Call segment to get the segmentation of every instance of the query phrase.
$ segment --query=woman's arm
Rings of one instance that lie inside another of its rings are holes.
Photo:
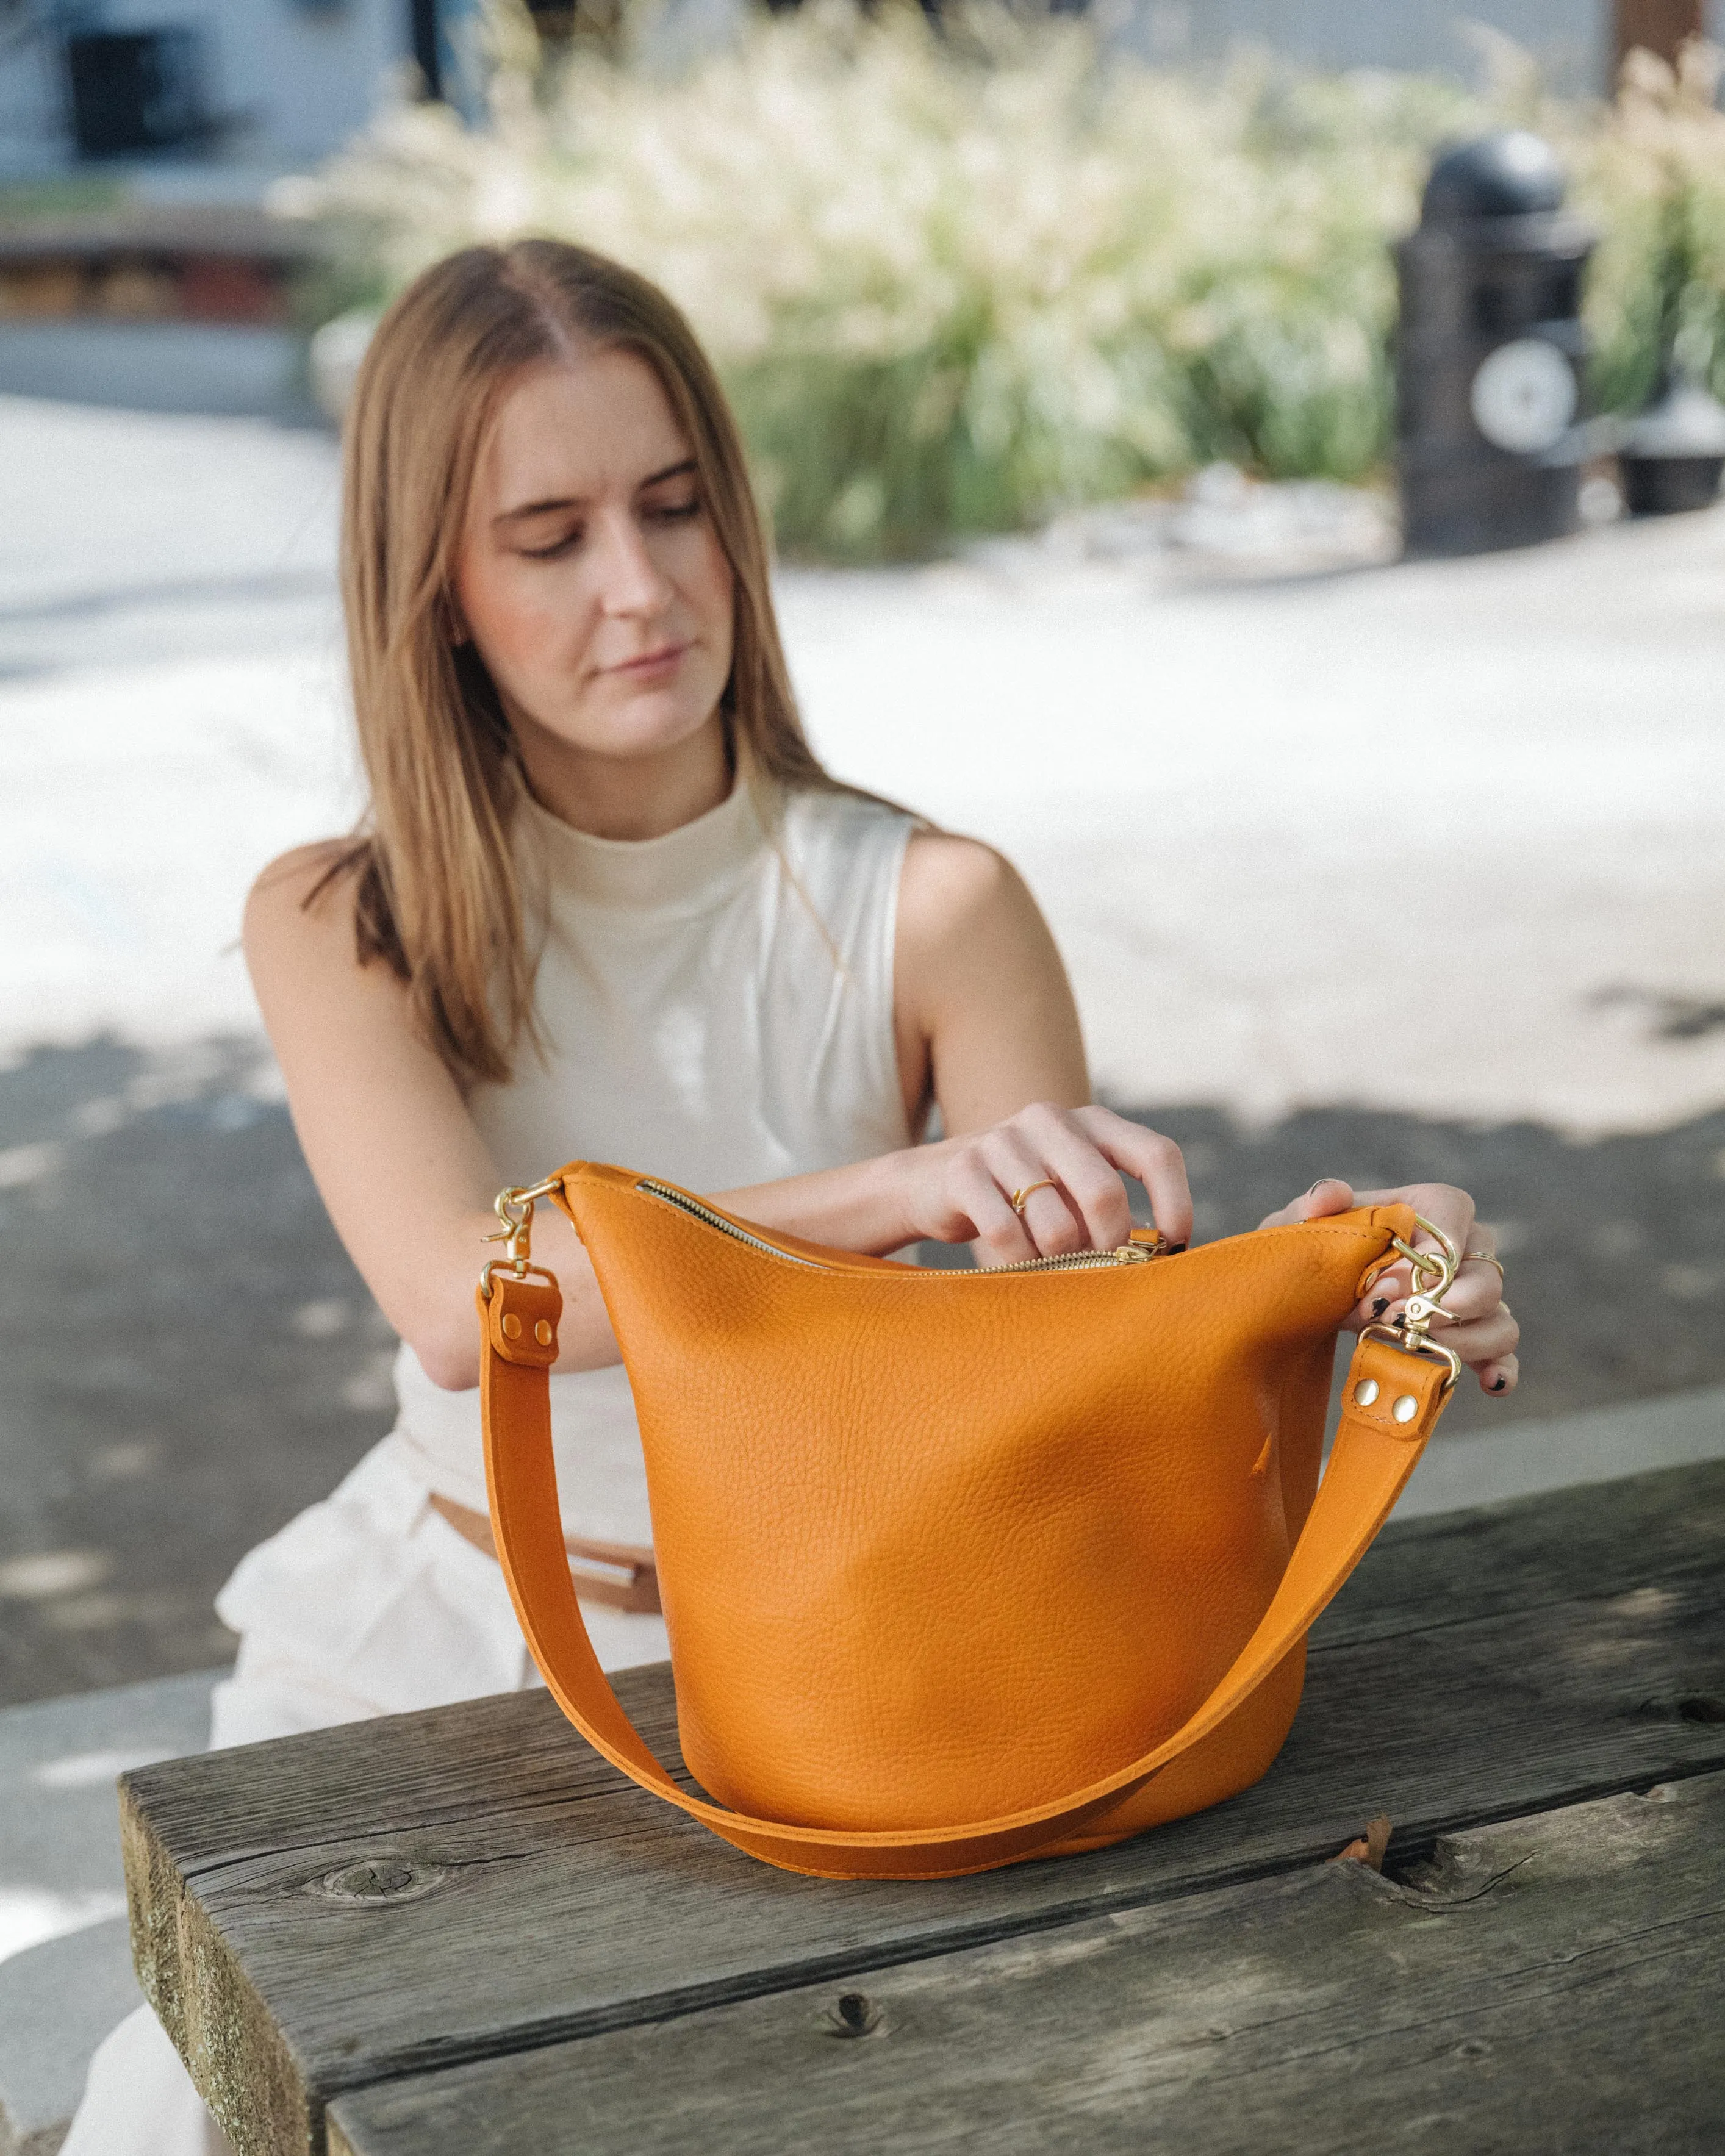
[[[836,1247],[884,1254],[916,1240],[974,1240],[984,1263],[1007,1263],[1124,1242],[1132,1227],[1122,1173],[1146,1184],[1157,1225],[1171,1243],[1184,1246],[1191,1233],[1191,1205],[1181,1153],[1169,1139],[1092,1105],[1078,1016],[1061,960],[1033,897],[1011,865],[982,843],[942,833],[919,832],[909,841],[901,882],[895,956],[895,1029],[909,1127],[917,1132],[937,1105],[947,1137],[859,1165],[718,1194],[726,1210]],[[1011,1194],[1044,1183],[1016,1215]]]
[[[995,1264],[1120,1243],[1131,1227],[1122,1174],[1145,1183],[1158,1228],[1174,1245],[1190,1239],[1191,1204],[1180,1152],[1170,1140],[1086,1102],[1088,1089],[1076,1012],[1056,950],[1033,900],[1009,865],[976,841],[919,833],[908,847],[899,904],[894,1019],[909,1122],[915,1130],[937,1104],[948,1136],[844,1168],[711,1194],[726,1209],[784,1231],[858,1251],[885,1253],[916,1240],[972,1240]],[[478,1351],[472,1296],[501,1176],[452,1077],[414,1021],[405,988],[381,962],[361,968],[355,956],[352,884],[338,877],[308,911],[305,901],[338,852],[330,844],[288,855],[260,877],[248,904],[244,941],[254,987],[285,1077],[300,1142],[336,1229],[386,1316],[439,1384],[459,1389],[478,1383]],[[579,1370],[617,1362],[618,1349],[587,1254],[562,1215],[542,1205],[534,1221],[534,1254],[557,1276],[565,1299],[560,1368]],[[1494,1391],[1514,1383],[1513,1323],[1495,1299],[1492,1269],[1473,1265],[1451,1298],[1471,1322],[1455,1343]],[[1465,1235],[1473,1209],[1463,1193],[1424,1191],[1371,1195],[1405,1199]],[[1339,1209],[1343,1186],[1329,1185],[1280,1217]],[[1042,1183],[1016,1214],[1011,1194]]]
[[[839,1246],[885,1253],[914,1238],[977,1239],[983,1261],[999,1263],[1121,1242],[1130,1229],[1122,1173],[1145,1183],[1158,1227],[1177,1246],[1190,1239],[1191,1203],[1181,1155],[1172,1141],[1087,1103],[1089,1090],[1077,1014],[1057,950],[1029,891],[1008,863],[974,840],[921,833],[909,844],[901,890],[896,993],[899,1059],[911,1127],[919,1128],[932,1096],[950,1137],[850,1169],[726,1194],[729,1210]],[[1327,1178],[1261,1225],[1326,1217],[1358,1204],[1404,1203],[1439,1225],[1468,1256],[1445,1301],[1454,1322],[1440,1331],[1488,1394],[1502,1397],[1517,1383],[1519,1329],[1502,1296],[1491,1230],[1476,1221],[1472,1198],[1454,1187],[1430,1184],[1356,1194],[1344,1183]],[[1348,1323],[1392,1322],[1413,1286],[1405,1261],[1385,1273]],[[1047,1176],[1058,1187],[1038,1191],[1014,1216],[1009,1196]]]
[[[1147,1181],[1163,1232],[1183,1243],[1189,1234],[1190,1209],[1178,1149],[1142,1127],[1090,1106],[1077,1017],[1054,943],[1022,881],[999,856],[973,841],[920,833],[909,844],[899,903],[895,1018],[910,1123],[916,1128],[937,1102],[949,1137],[844,1168],[711,1195],[728,1209],[788,1232],[860,1251],[886,1252],[920,1239],[978,1240],[995,1262],[1124,1240],[1130,1221],[1119,1169]],[[305,1157],[336,1229],[384,1313],[437,1383],[456,1389],[477,1383],[478,1353],[472,1296],[501,1176],[451,1075],[417,1025],[404,985],[382,963],[356,961],[351,881],[337,876],[308,910],[306,901],[339,852],[331,844],[300,849],[266,870],[248,901],[244,952]],[[586,1252],[561,1214],[542,1204],[534,1218],[534,1256],[557,1274],[565,1298],[560,1368],[580,1369],[616,1362],[619,1353]],[[1009,1194],[1051,1177],[1017,1217]]]
[[[417,1027],[404,984],[380,961],[362,967],[356,959],[352,881],[338,875],[308,911],[305,901],[341,850],[326,844],[297,850],[265,870],[247,901],[243,942],[256,995],[285,1081],[296,1132],[321,1195],[341,1240],[393,1327],[413,1348],[434,1383],[457,1389],[477,1383],[478,1353],[473,1298],[501,1178],[449,1070]],[[619,1356],[589,1261],[567,1222],[541,1205],[533,1224],[534,1252],[557,1274],[565,1297],[562,1361],[568,1368],[598,1367]]]

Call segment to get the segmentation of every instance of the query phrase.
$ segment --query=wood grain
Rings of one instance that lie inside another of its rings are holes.
[[[1724,1473],[1710,1466],[1416,1525],[1382,1542],[1314,1643],[1305,1706],[1281,1758],[1262,1783],[1228,1804],[1098,1856],[929,1886],[845,1885],[795,1879],[752,1863],[634,1789],[593,1757],[542,1695],[508,1697],[139,1770],[122,1787],[137,1957],[148,1992],[241,2150],[317,2150],[330,2098],[377,2082],[676,2015],[1311,1865],[1387,1810],[1399,1829],[1391,1861],[1436,1834],[1725,1765],[1725,1722],[1692,1718],[1725,1696]],[[668,1751],[674,1720],[665,1671],[619,1681],[648,1735]],[[367,1865],[382,1892],[331,1893],[330,1878]]]
[[[1411,1876],[1380,1879],[1354,1863],[1327,1865],[879,1973],[844,2012],[830,1984],[373,2088],[339,2100],[331,2111],[333,2156],[569,2156],[588,2151],[788,2156],[1010,2148],[1014,2155],[1291,2149],[1374,2156],[1398,2146],[1517,2156],[1607,2156],[1717,2148],[1725,2131],[1725,1774],[1446,1837]]]
[[[1725,1459],[1418,1519],[1386,1527],[1312,1635],[1314,1646],[1394,1635],[1510,1610],[1527,1610],[1584,1593],[1605,1598],[1647,1584],[1718,1576],[1725,1563]]]

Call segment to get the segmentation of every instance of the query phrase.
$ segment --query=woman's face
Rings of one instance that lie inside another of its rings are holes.
[[[650,367],[626,351],[598,350],[527,370],[506,393],[480,461],[458,557],[454,587],[464,630],[479,649],[516,732],[531,773],[544,760],[664,760],[711,725],[732,666],[733,579],[700,488],[691,449]]]

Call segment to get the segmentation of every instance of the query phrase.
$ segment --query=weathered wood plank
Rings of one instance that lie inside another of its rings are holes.
[[[1647,1584],[1718,1574],[1725,1566],[1725,1461],[1717,1460],[1409,1522],[1390,1523],[1312,1634],[1315,1646],[1390,1635],[1511,1609],[1525,1610],[1584,1593],[1604,1597]]]
[[[1374,2156],[1399,2145],[1522,2156],[1607,2156],[1717,2148],[1725,2128],[1725,1774],[1480,1829],[1440,1842],[1431,1861],[1396,1880],[1345,1863],[1197,1896],[872,1974],[846,2019],[829,1984],[369,2089],[337,2100],[331,2112],[332,2156],[560,2156],[619,2149],[764,2156],[1009,2148],[1018,2156],[1048,2152],[1299,2150]]]
[[[316,2148],[324,2101],[372,2081],[673,2014],[1303,1865],[1332,1851],[1381,1808],[1416,1837],[1725,1763],[1725,1723],[1683,1718],[1677,1704],[1725,1696],[1725,1590],[1717,1537],[1717,1469],[1648,1477],[1656,1502],[1625,1484],[1503,1509],[1452,1543],[1454,1569],[1476,1573],[1489,1602],[1520,1573],[1536,1606],[1464,1620],[1445,1589],[1450,1569],[1423,1557],[1437,1522],[1384,1543],[1359,1638],[1338,1623],[1313,1650],[1306,1707],[1272,1774],[1232,1804],[1101,1856],[929,1887],[842,1886],[793,1879],[752,1864],[629,1788],[589,1753],[542,1696],[498,1699],[144,1770],[127,1779],[125,1809],[135,1920],[146,1987],[213,2096],[242,2148]],[[362,1864],[418,1867],[402,1893],[336,1900],[322,1881]],[[662,1745],[672,1722],[664,1672],[633,1673],[629,1702]],[[1713,1522],[1713,1562],[1696,1543],[1693,1522]]]

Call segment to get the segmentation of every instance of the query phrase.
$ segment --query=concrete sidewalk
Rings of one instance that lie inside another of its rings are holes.
[[[0,1711],[0,2156],[53,2156],[78,2101],[90,2052],[141,1997],[131,1969],[114,1785],[116,1775],[133,1767],[203,1748],[208,1738],[209,1692],[218,1671]]]
[[[1493,1122],[1526,1117],[1576,1135],[1663,1127],[1725,1101],[1725,506],[1504,555],[1301,577],[1263,574],[1251,552],[1114,544],[1106,517],[927,568],[859,574],[787,570],[778,581],[786,639],[813,737],[835,772],[1004,846],[1041,896],[1071,968],[1100,1083],[1116,1098],[1206,1102],[1257,1122],[1330,1104]],[[357,808],[334,598],[335,444],[249,423],[86,413],[0,398],[0,1051],[110,1028],[154,1044],[252,1029],[255,1020],[233,942],[245,886],[270,853],[347,824]]]
[[[1439,1450],[1513,1422],[1725,1381],[1725,509],[1500,557],[1318,572],[1207,511],[1197,544],[1170,545],[1165,515],[1115,511],[925,569],[780,576],[786,639],[814,737],[837,771],[999,842],[1030,875],[1065,947],[1106,1092],[1185,1147],[1204,1238],[1242,1230],[1326,1172],[1368,1187],[1431,1178],[1466,1183],[1501,1229],[1527,1341],[1523,1389],[1505,1402],[1458,1398]],[[336,446],[329,438],[236,419],[153,417],[0,398],[0,1702],[204,1666],[226,1650],[209,1599],[241,1553],[330,1487],[388,1423],[388,1334],[334,1239],[299,1157],[234,942],[244,891],[266,857],[356,813],[335,592]],[[46,1247],[69,1265],[96,1351],[69,1368],[39,1323],[34,1282]]]

